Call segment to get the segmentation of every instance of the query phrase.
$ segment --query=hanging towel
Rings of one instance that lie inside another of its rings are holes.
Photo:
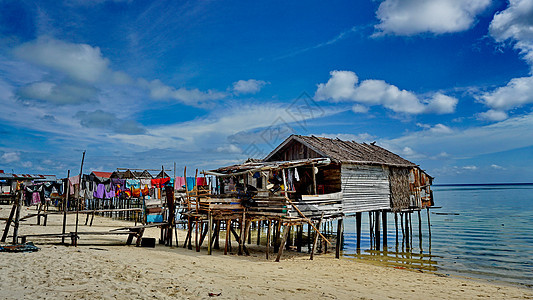
[[[195,177],[187,177],[187,190],[190,191],[194,189],[195,185]]]
[[[294,170],[294,177],[296,181],[300,181],[300,178],[296,167]]]
[[[152,179],[140,179],[141,187],[142,188],[144,189],[145,187],[149,189],[152,187],[151,180]]]
[[[199,186],[203,186],[207,185],[207,178],[203,177],[198,177],[197,180],[197,185]]]
[[[33,192],[32,195],[32,203],[31,203],[32,205],[39,204],[41,203],[40,194],[39,192]]]
[[[127,179],[126,182],[126,188],[140,188],[140,181],[137,179]]]
[[[98,184],[96,189],[93,194],[94,198],[103,199],[105,196],[105,188],[104,184]]]
[[[186,181],[185,177],[176,177],[175,180],[175,189],[177,190],[182,189],[185,185],[185,181]]]

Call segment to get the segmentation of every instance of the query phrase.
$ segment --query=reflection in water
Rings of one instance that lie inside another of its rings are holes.
[[[388,213],[387,228],[387,247],[381,251],[376,245],[375,229],[370,215],[363,213],[361,244],[359,252],[357,250],[354,218],[346,218],[345,223],[345,241],[344,256],[397,267],[411,268],[426,271],[433,271],[443,274],[451,274],[475,277],[483,279],[501,281],[533,287],[533,222],[533,185],[493,185],[484,186],[434,187],[435,203],[443,208],[430,210],[431,225],[428,229],[428,216],[425,210],[419,214],[415,212],[406,218],[406,214],[398,214],[397,221],[392,213]],[[383,231],[379,238],[383,244]]]

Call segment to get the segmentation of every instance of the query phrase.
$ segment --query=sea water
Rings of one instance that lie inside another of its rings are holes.
[[[444,275],[457,275],[484,279],[491,281],[499,281],[533,287],[533,184],[470,185],[433,186],[435,206],[441,208],[429,210],[431,226],[431,240],[429,235],[427,211],[423,210],[420,215],[422,237],[420,240],[418,213],[414,212],[411,216],[412,234],[407,241],[403,238],[400,219],[398,220],[399,234],[397,243],[394,214],[389,213],[387,220],[387,248],[376,250],[370,243],[370,229],[368,213],[363,213],[362,227],[361,250],[356,252],[355,218],[345,219],[345,234],[344,255],[387,264],[397,268],[412,268],[424,271],[431,271]]]

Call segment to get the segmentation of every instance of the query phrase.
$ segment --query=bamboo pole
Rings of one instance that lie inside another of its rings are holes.
[[[75,234],[74,239],[75,243],[74,244],[76,248],[77,246],[77,239],[78,239],[77,235],[78,231],[79,215],[79,200],[80,196],[78,192],[78,196],[76,202],[76,215]],[[83,171],[83,167],[85,155],[86,151],[83,151],[82,160],[81,162],[79,184],[79,189],[77,190],[81,190],[82,179]]]

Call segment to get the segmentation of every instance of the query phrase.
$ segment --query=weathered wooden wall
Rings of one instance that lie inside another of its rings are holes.
[[[343,210],[345,215],[349,215],[358,212],[378,210],[391,208],[390,201],[389,171],[388,167],[364,165],[343,164],[341,168],[341,176],[343,196]]]
[[[285,146],[282,150],[272,157],[269,161],[287,161],[303,159],[324,157],[301,143],[291,142]]]

